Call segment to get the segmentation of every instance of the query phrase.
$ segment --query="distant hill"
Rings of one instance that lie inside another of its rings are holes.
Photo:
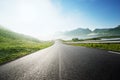
[[[118,27],[112,28],[99,29],[95,29],[94,31],[89,30],[91,29],[85,28],[87,29],[79,28],[69,31],[62,32],[58,35],[64,36],[65,39],[65,37],[69,38],[67,37],[72,38],[76,38],[74,37],[81,38],[89,38],[96,37],[109,36],[120,36],[120,25],[116,26]],[[62,37],[61,36],[61,38],[62,38]]]
[[[118,25],[118,26],[114,28],[102,29],[96,29],[92,32],[95,33],[96,33],[101,36],[109,36],[107,35],[112,36],[116,36],[120,35],[120,25]]]
[[[92,32],[91,30],[87,28],[88,29],[79,28],[77,29],[65,32],[64,31],[64,35],[69,36],[75,36],[84,35],[88,34]]]
[[[28,41],[38,42],[40,41],[32,37],[25,35],[14,32],[2,26],[0,26],[0,42],[1,42],[5,41],[3,42],[8,41],[15,40]]]

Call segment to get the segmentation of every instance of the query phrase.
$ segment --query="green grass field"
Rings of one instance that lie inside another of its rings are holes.
[[[120,44],[116,43],[70,43],[72,44],[68,43],[71,45],[78,46],[83,46],[92,48],[96,48],[108,50],[120,52]]]
[[[46,48],[52,45],[54,43],[52,42],[44,42],[37,39],[33,37],[17,33],[5,28],[5,27],[0,26],[0,64],[1,64],[14,60],[18,58],[29,54],[42,49],[45,48]]]
[[[50,46],[54,43],[52,42],[38,42],[24,41],[19,41],[15,40],[15,41],[4,42],[0,42],[0,64],[5,63],[9,61],[14,60],[17,58],[21,57],[34,52],[45,48]]]

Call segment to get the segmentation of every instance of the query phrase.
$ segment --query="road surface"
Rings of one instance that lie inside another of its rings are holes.
[[[108,52],[108,51],[96,49],[82,47],[78,47],[62,44],[61,42],[57,41],[56,41],[54,45],[48,48],[44,49],[32,54],[26,56],[18,59],[16,60],[0,66],[0,80],[120,80],[120,54],[116,54]]]

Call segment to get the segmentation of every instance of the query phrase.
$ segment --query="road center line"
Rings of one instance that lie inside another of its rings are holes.
[[[61,80],[61,54],[59,50],[59,80]]]

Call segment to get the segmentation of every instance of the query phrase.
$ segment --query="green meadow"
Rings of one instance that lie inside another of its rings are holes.
[[[2,64],[16,59],[29,54],[37,51],[48,47],[52,45],[54,43],[51,41],[40,41],[32,37],[21,34],[16,33],[4,28],[5,27],[0,27],[0,64]]]

